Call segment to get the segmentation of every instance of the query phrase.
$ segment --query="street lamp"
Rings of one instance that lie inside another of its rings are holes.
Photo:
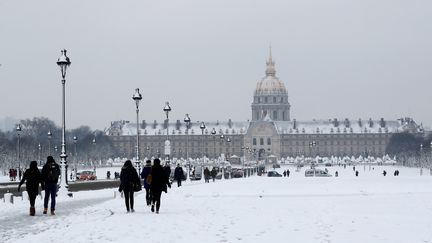
[[[201,138],[202,142],[202,147],[201,145],[202,149],[202,157],[204,160],[204,131],[206,128],[206,126],[204,122],[201,122],[200,128],[202,132],[202,140]]]
[[[69,67],[71,63],[69,58],[66,54],[66,50],[62,50],[61,52],[62,54],[60,58],[58,58],[57,64],[60,68],[62,76],[62,139],[60,159],[61,163],[61,172],[62,176],[61,177],[59,193],[67,194],[70,196],[73,194],[69,193],[68,192],[68,187],[66,179],[67,175],[66,167],[67,163],[66,158],[67,158],[66,149],[66,140],[65,135],[66,137],[65,115],[65,86],[66,80],[65,82],[66,72],[67,68]]]
[[[49,146],[48,147],[49,149],[48,154],[51,155],[51,142],[52,134],[50,129],[48,132],[48,134],[47,132]]]
[[[18,172],[19,178],[21,181],[21,175],[20,170],[21,172],[20,163],[20,134],[22,130],[22,128],[20,124],[18,124],[16,128],[17,136],[18,137],[17,144],[17,151],[18,167]]]
[[[214,156],[216,159],[216,143],[215,138],[216,140],[215,134],[216,136],[216,131],[214,127],[211,132],[212,138],[213,136],[214,144]]]
[[[137,131],[136,144],[136,164],[138,167],[139,172],[141,168],[140,167],[139,148],[139,104],[142,99],[142,96],[139,91],[139,88],[137,88],[136,87],[135,92],[132,98],[135,101],[136,107],[137,122],[136,127]]]
[[[38,147],[38,160],[40,166],[41,164],[41,145],[39,142]]]
[[[166,121],[167,137],[165,143],[165,150],[166,160],[166,164],[169,164],[170,158],[170,149],[169,132],[169,112],[172,110],[169,104],[169,102],[166,102],[164,107],[163,110],[165,112],[166,116]]]
[[[187,164],[188,168],[187,177],[189,176],[190,168],[190,163],[188,149],[189,130],[191,122],[191,120],[189,114],[186,114],[184,120],[184,121],[186,124],[186,154]]]
[[[77,159],[78,161],[77,152],[77,142],[78,138],[77,136],[73,136],[74,150],[74,173],[75,171],[74,176],[74,180],[76,179],[77,169]]]
[[[94,157],[93,157],[92,161],[97,159],[95,158],[97,157],[96,154],[96,137],[95,135],[92,141],[93,146],[94,144],[94,150],[93,148],[94,153]],[[93,167],[95,174],[96,172],[96,162],[93,162],[93,166],[94,168]]]

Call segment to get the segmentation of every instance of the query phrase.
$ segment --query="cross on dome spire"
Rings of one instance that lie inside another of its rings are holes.
[[[275,63],[272,59],[271,45],[270,44],[269,51],[269,57],[267,62],[266,60],[266,76],[275,76],[276,71],[275,70]]]

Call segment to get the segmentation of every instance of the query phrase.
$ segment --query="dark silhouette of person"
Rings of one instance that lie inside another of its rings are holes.
[[[174,180],[178,181],[177,182],[178,187],[182,186],[181,185],[181,183],[184,178],[184,172],[181,166],[179,165],[181,164],[177,164],[177,166],[174,171]]]
[[[167,192],[167,186],[171,189],[171,185],[163,167],[160,165],[160,161],[159,159],[155,159],[151,170],[152,180],[150,185],[152,196],[152,200],[151,211],[154,212],[155,210],[155,205],[156,207],[156,212],[158,215],[160,207],[161,203],[161,195],[163,190],[166,194]]]
[[[144,186],[146,193],[146,200],[147,206],[150,206],[151,204],[151,200],[152,198],[150,188],[150,183],[151,183],[150,179],[148,179],[149,174],[150,176],[151,170],[151,160],[147,160],[146,163],[146,164],[143,168],[141,173],[141,177],[144,181]]]
[[[43,214],[47,214],[48,207],[48,203],[51,196],[51,215],[55,215],[56,196],[58,188],[58,181],[60,174],[60,170],[59,166],[55,161],[52,156],[48,156],[46,164],[43,166],[42,171],[42,176],[44,183],[45,190],[44,205],[44,209]]]
[[[39,184],[41,184],[41,188],[44,189],[44,183],[42,177],[42,175],[39,170],[37,166],[37,162],[35,161],[31,161],[30,166],[30,168],[25,171],[22,179],[19,184],[18,188],[18,192],[19,192],[23,183],[26,182],[26,190],[28,194],[30,203],[30,216],[35,216],[35,200],[39,192]]]
[[[136,170],[133,166],[131,161],[130,160],[126,160],[121,170],[120,175],[120,183],[119,192],[124,192],[125,202],[126,210],[127,208],[127,213],[131,212],[135,212],[134,207],[134,193],[136,184],[140,184],[138,185],[141,186],[141,183]]]

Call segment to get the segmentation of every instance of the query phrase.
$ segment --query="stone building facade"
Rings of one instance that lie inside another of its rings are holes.
[[[275,64],[270,53],[266,66],[265,77],[258,82],[252,101],[252,121],[235,122],[230,120],[226,121],[192,121],[188,128],[185,123],[178,120],[168,123],[155,121],[150,124],[143,120],[140,125],[140,158],[164,157],[164,143],[168,136],[171,143],[171,158],[201,158],[205,156],[209,158],[216,158],[223,154],[228,157],[265,160],[270,157],[281,158],[300,156],[383,156],[392,134],[403,132],[422,133],[423,129],[410,118],[401,118],[396,120],[374,119],[329,119],[306,121],[299,121],[291,118],[287,91],[282,81],[276,76]],[[137,124],[126,121],[114,121],[107,132],[117,150],[120,157],[135,157],[136,135]],[[200,125],[204,122],[205,128],[201,130]]]

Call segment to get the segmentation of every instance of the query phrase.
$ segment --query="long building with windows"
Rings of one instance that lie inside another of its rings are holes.
[[[339,118],[305,121],[299,121],[291,118],[287,89],[284,84],[276,75],[275,64],[270,53],[266,66],[265,77],[258,81],[253,97],[251,106],[252,116],[250,121],[193,121],[188,125],[181,120],[169,123],[156,121],[150,122],[143,120],[140,124],[132,123],[128,121],[113,121],[107,132],[117,150],[119,156],[128,157],[134,157],[136,152],[136,140],[137,124],[139,127],[140,157],[164,157],[167,132],[171,147],[170,152],[170,158],[201,158],[205,156],[209,158],[216,158],[223,154],[228,158],[239,158],[265,160],[269,158],[282,158],[300,156],[383,156],[392,135],[396,133],[406,132],[413,133],[424,133],[423,128],[415,123],[412,118],[401,118],[396,120],[376,119],[357,119]]]

